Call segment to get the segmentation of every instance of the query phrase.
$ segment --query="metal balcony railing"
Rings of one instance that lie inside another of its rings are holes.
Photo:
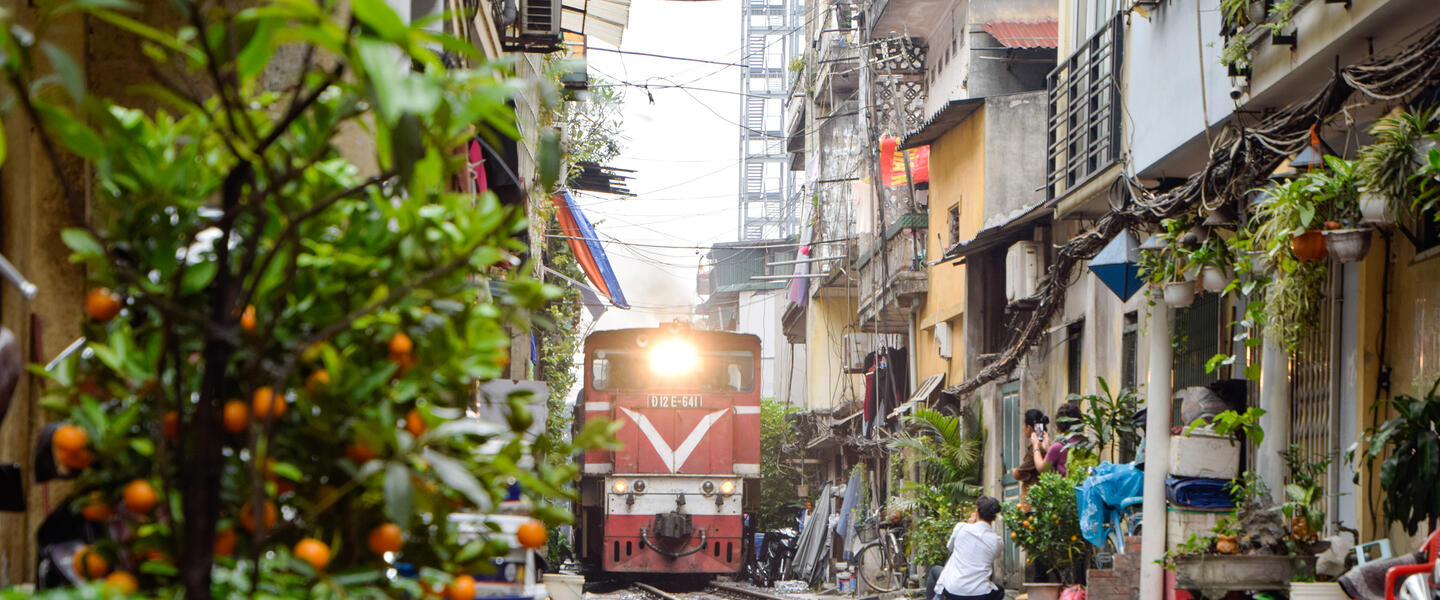
[[[1118,14],[1048,74],[1047,199],[1061,197],[1119,160],[1122,148],[1119,75],[1123,64],[1123,24]]]

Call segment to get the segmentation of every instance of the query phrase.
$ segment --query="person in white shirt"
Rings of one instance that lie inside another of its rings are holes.
[[[984,496],[976,500],[976,509],[970,516],[967,522],[955,524],[947,545],[951,553],[937,580],[933,590],[935,600],[1001,600],[1005,592],[992,583],[993,565],[1001,550],[1002,539],[992,530],[992,524],[1000,511],[1000,502],[993,497]]]

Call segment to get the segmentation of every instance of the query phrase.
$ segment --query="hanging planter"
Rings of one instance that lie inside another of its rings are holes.
[[[1328,255],[1324,237],[1320,230],[1311,230],[1291,238],[1291,249],[1299,262],[1319,262],[1325,259]]]
[[[1346,263],[1358,262],[1364,258],[1370,249],[1372,237],[1370,228],[1350,228],[1324,231],[1323,235],[1327,251],[1337,262]]]
[[[1217,293],[1223,292],[1228,286],[1232,278],[1226,270],[1218,266],[1212,265],[1207,265],[1201,268],[1199,278],[1202,289],[1208,292]]]
[[[1395,220],[1390,201],[1383,194],[1367,191],[1363,191],[1358,199],[1359,209],[1361,213],[1361,222],[1379,227],[1389,227],[1394,225]]]
[[[1163,290],[1164,301],[1168,306],[1177,308],[1188,307],[1193,303],[1196,293],[1196,281],[1174,281],[1165,284]]]

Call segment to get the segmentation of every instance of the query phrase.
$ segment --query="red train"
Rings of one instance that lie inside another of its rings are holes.
[[[751,479],[759,477],[760,429],[760,339],[752,335],[693,330],[682,323],[649,329],[631,329],[597,332],[586,339],[583,395],[576,409],[579,426],[585,419],[606,418],[624,423],[618,433],[620,449],[585,452],[581,467],[581,501],[574,541],[579,557],[605,572],[619,574],[727,574],[741,571],[745,546],[743,516],[757,492]]]

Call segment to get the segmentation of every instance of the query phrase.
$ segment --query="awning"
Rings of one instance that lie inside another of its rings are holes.
[[[562,26],[564,30],[595,38],[617,47],[621,46],[624,31],[628,24],[628,15],[630,8],[630,0],[563,0],[563,9]]]
[[[905,150],[930,144],[936,141],[979,109],[985,102],[985,98],[969,98],[958,100],[952,100],[925,121],[920,127],[906,135],[900,142],[898,149]]]
[[[1021,49],[1047,48],[1052,49],[1058,48],[1058,21],[1052,18],[1035,21],[1022,21],[992,20],[983,24],[982,28],[991,35],[1002,45],[1008,48]]]
[[[628,309],[629,305],[619,285],[607,256],[592,225],[574,202],[568,191],[563,191],[553,195],[553,201],[557,207],[557,217],[570,248],[582,270],[600,293],[606,295],[617,308]]]
[[[1053,210],[1053,203],[1049,201],[1042,201],[1033,206],[1017,211],[1009,218],[981,230],[971,239],[959,242],[945,251],[944,255],[935,264],[943,262],[963,260],[966,256],[1029,237],[1028,225],[1051,214]]]
[[[920,383],[915,392],[908,400],[897,407],[888,416],[889,419],[893,419],[914,409],[919,403],[927,400],[943,383],[945,375],[941,373],[929,377]]]

